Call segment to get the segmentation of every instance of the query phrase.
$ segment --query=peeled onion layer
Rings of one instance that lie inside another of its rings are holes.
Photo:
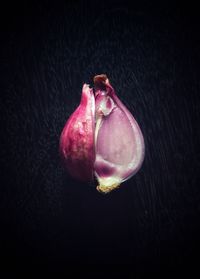
[[[105,86],[103,90],[96,90],[96,117],[98,125],[96,125],[96,132],[95,142],[96,158],[94,167],[96,176],[99,183],[98,190],[105,193],[109,192],[120,185],[124,181],[134,175],[140,169],[144,156],[144,140],[140,129],[135,119],[128,110],[117,97],[106,76],[103,80],[101,75],[102,88]],[[100,86],[100,81],[97,86]]]

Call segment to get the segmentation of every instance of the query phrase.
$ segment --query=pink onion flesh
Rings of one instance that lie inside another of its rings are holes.
[[[140,168],[144,159],[145,149],[143,135],[135,119],[126,107],[122,103],[117,96],[106,75],[98,75],[94,77],[95,96],[89,86],[85,84],[83,86],[81,102],[79,106],[71,116],[67,122],[60,137],[60,152],[69,173],[76,179],[84,181],[91,181],[95,175],[99,184],[96,189],[103,193],[107,193],[119,186],[124,181],[128,179],[135,174]]]

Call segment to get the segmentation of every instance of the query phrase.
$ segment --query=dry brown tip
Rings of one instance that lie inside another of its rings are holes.
[[[101,193],[106,194],[119,187],[121,185],[118,183],[114,183],[114,184],[110,186],[99,185],[95,188]]]
[[[107,83],[109,82],[107,76],[105,74],[102,74],[94,76],[93,80],[94,82],[95,89],[99,89],[104,90],[106,89],[106,83]]]

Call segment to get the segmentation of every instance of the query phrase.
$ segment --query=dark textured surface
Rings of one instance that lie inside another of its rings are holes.
[[[200,153],[198,153],[200,115],[199,110],[199,34],[197,17],[190,11],[165,6],[154,8],[150,5],[142,7],[117,1],[113,4],[100,1],[92,4],[87,1],[77,1],[51,7],[47,3],[15,9],[8,8],[3,23],[1,50],[1,101],[0,105],[2,126],[1,131],[1,153],[0,160],[3,179],[0,190],[1,234],[1,252],[5,260],[22,264],[26,262],[39,263],[47,263],[51,268],[72,263],[100,264],[121,263],[132,264],[132,270],[139,274],[173,269],[182,270],[191,260],[195,264],[195,254],[198,250],[200,201],[200,193],[197,179],[200,166]],[[67,119],[79,103],[83,82],[92,83],[93,75],[106,73],[121,99],[131,111],[138,122],[143,132],[146,146],[146,155],[143,166],[137,175],[123,184],[121,188],[105,196],[98,193],[93,186],[77,183],[66,174],[61,165],[58,153],[59,136]]]

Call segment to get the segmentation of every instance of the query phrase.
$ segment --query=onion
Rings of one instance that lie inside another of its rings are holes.
[[[91,182],[95,176],[99,184],[97,190],[103,193],[107,193],[116,188],[124,181],[135,175],[140,168],[144,159],[145,149],[143,136],[138,124],[132,115],[122,102],[119,100],[106,75],[98,75],[94,77],[94,94],[87,84],[83,84],[82,96],[80,105],[71,116],[67,122],[60,137],[60,152],[67,169],[70,174],[76,179]]]

